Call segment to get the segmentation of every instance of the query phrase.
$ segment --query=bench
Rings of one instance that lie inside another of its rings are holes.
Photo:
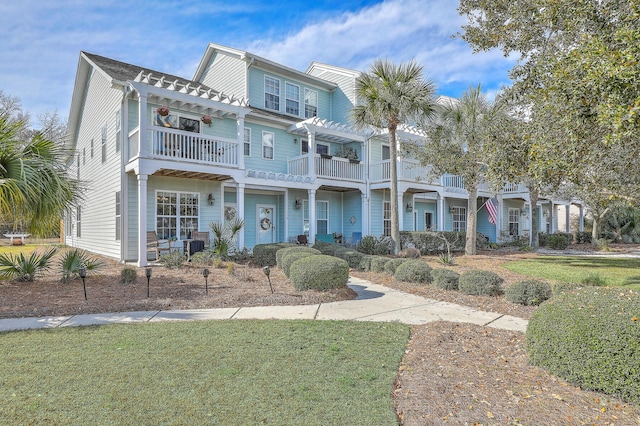
[[[14,238],[21,238],[21,245],[24,245],[24,238],[30,236],[30,234],[26,233],[8,233],[3,235],[6,236],[4,237],[10,238],[10,244],[13,245],[14,243]]]

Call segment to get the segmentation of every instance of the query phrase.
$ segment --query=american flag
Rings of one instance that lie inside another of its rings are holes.
[[[497,200],[496,200],[492,198],[485,203],[485,207],[489,215],[489,221],[494,225],[496,225],[497,215]]]

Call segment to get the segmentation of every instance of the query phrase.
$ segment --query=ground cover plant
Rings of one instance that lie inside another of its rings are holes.
[[[155,323],[16,332],[3,334],[0,340],[0,356],[2,360],[0,424],[295,424],[316,425],[339,424],[382,425],[397,425],[391,397],[394,379],[409,338],[409,327],[401,324],[326,321],[237,321]]]

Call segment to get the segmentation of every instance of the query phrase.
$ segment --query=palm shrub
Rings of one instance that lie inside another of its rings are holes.
[[[450,270],[442,268],[443,269],[436,269],[431,272],[433,278],[433,282],[436,287],[445,290],[458,290],[460,274]]]
[[[432,281],[431,270],[432,269],[426,262],[416,259],[411,259],[400,264],[396,269],[394,275],[395,278],[400,281],[415,283],[429,283]]]
[[[299,259],[310,256],[318,255],[321,253],[315,253],[308,251],[290,251],[283,256],[280,262],[280,267],[286,276],[289,277],[290,275],[290,268],[293,263]]]
[[[363,253],[371,255],[375,255],[376,238],[371,235],[364,235],[361,239],[357,247],[357,250]]]
[[[497,274],[491,271],[477,270],[473,270],[462,273],[459,278],[459,289],[463,294],[474,295],[497,296],[503,293],[501,286],[503,279]]]
[[[36,276],[43,273],[50,268],[50,262],[52,258],[56,253],[56,249],[53,248],[42,254],[33,251],[29,257],[25,256],[22,252],[14,256],[13,254],[0,254],[0,278],[7,279],[14,279],[18,281],[29,282],[33,282]]]
[[[394,275],[397,267],[403,263],[409,260],[410,259],[402,258],[393,258],[386,262],[384,266],[384,271],[390,275]]]
[[[320,251],[311,247],[301,246],[296,246],[292,247],[279,248],[276,252],[276,266],[282,269],[282,262],[283,258],[294,252],[298,253],[303,252],[314,254],[321,254]]]
[[[640,404],[640,312],[640,296],[639,292],[616,288],[586,287],[556,295],[538,307],[530,319],[526,333],[526,347],[530,362],[584,389],[598,390],[636,404]]]
[[[79,269],[83,268],[87,271],[94,271],[104,264],[98,259],[92,258],[88,252],[76,248],[65,252],[60,258],[59,263],[62,275],[62,281],[66,282],[79,277]]]
[[[526,280],[515,283],[508,288],[505,293],[505,298],[511,302],[527,306],[538,305],[550,298],[552,294],[551,286],[545,282],[537,280]]]
[[[320,254],[301,258],[292,263],[289,270],[289,276],[296,290],[301,291],[310,289],[321,290],[326,290],[346,287],[349,275],[349,267],[346,261],[332,256]]]
[[[371,271],[374,272],[378,273],[386,271],[385,270],[385,264],[391,260],[391,258],[389,258],[381,256],[375,256],[371,261]]]
[[[229,255],[237,250],[236,241],[236,235],[245,225],[244,220],[239,218],[234,218],[232,221],[225,225],[224,223],[218,222],[211,222],[209,225],[214,237],[212,245],[212,250],[216,255],[226,259]]]

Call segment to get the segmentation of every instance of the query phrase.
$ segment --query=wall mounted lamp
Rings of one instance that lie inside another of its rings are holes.
[[[298,143],[298,139],[296,138],[294,138],[294,144],[297,144]]]
[[[300,209],[302,207],[302,203],[300,199],[296,198],[295,201],[294,205],[295,209]]]
[[[411,213],[413,210],[413,205],[411,203],[407,203],[406,208],[407,212]]]
[[[208,204],[212,206],[215,202],[215,198],[212,193],[209,193],[207,199]]]
[[[449,212],[450,214],[454,214],[455,210],[455,207],[451,206],[450,208],[449,206]]]

